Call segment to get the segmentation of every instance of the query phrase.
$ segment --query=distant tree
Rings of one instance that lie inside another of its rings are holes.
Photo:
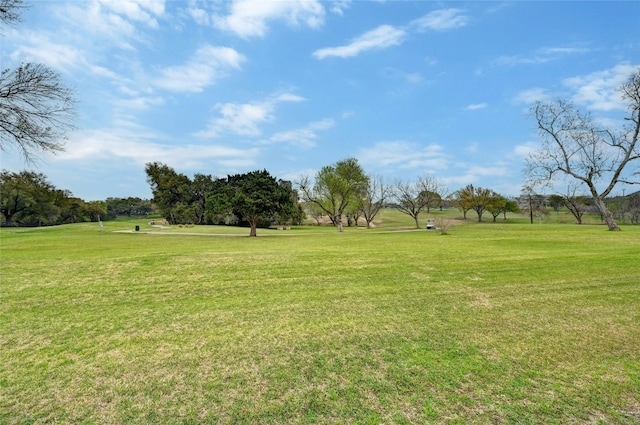
[[[503,212],[504,220],[508,219],[507,218],[506,214],[509,213],[516,213],[520,211],[520,209],[517,201],[513,199],[508,199],[507,198],[505,207]]]
[[[507,199],[495,193],[493,197],[489,202],[487,208],[491,214],[493,218],[493,222],[496,222],[498,216],[502,214],[506,214],[507,203]]]
[[[382,209],[384,207],[385,203],[392,193],[392,187],[386,184],[381,176],[374,176],[370,175],[358,204],[358,209],[361,211],[366,223],[368,229],[377,215]]]
[[[101,215],[102,218],[110,218],[112,219],[123,215],[128,217],[135,216],[143,216],[152,212],[152,208],[150,200],[135,197],[119,198],[109,197],[104,202],[106,210],[104,214]]]
[[[156,162],[146,164],[145,170],[147,175],[147,180],[150,185],[154,197],[154,201],[158,209],[168,222],[172,224],[183,223],[188,223],[194,216],[195,212],[189,209],[193,199],[191,191],[191,180],[186,176],[176,172],[170,167],[164,164]]]
[[[620,129],[611,129],[602,127],[599,121],[575,108],[571,102],[563,101],[536,104],[532,111],[537,122],[542,143],[541,148],[528,156],[527,176],[535,184],[543,184],[551,182],[558,174],[575,180],[587,188],[609,229],[616,231],[620,230],[607,206],[605,201],[618,183],[639,184],[638,171],[631,168],[640,158],[640,147],[637,142],[640,135],[640,68],[618,89],[628,107],[627,125]]]
[[[284,191],[288,192],[291,200],[291,204],[284,204],[282,209],[278,211],[275,218],[278,223],[283,225],[286,224],[293,224],[297,225],[302,224],[306,217],[306,213],[301,205],[298,192],[295,190],[291,181],[279,179],[278,183]]]
[[[468,210],[473,210],[477,213],[479,222],[482,222],[482,217],[485,211],[490,210],[495,203],[503,204],[500,201],[500,196],[490,189],[475,187],[471,184],[457,191],[456,194],[457,204],[463,206]]]
[[[320,226],[320,221],[325,214],[326,214],[324,210],[317,204],[312,202],[305,202],[303,206],[304,210],[305,210],[306,214],[315,220],[318,226]]]
[[[417,184],[411,182],[398,180],[394,185],[394,207],[399,211],[413,218],[416,228],[420,228],[419,219],[420,214],[426,206],[426,200],[421,195],[421,191]]]
[[[461,196],[465,194],[459,190],[454,193],[453,197],[452,202],[463,214],[463,219],[466,220],[468,211],[472,209],[473,204],[471,198],[466,196]]]
[[[440,206],[445,195],[446,189],[440,181],[431,176],[423,176],[418,178],[415,183],[403,181],[396,181],[394,188],[395,209],[413,218],[417,229],[420,228],[419,219],[419,215],[425,210],[429,211],[430,208]]]
[[[73,90],[65,86],[58,74],[44,65],[35,63],[24,63],[14,69],[2,69],[0,73],[0,150],[5,150],[9,144],[19,149],[27,162],[33,161],[36,152],[56,152],[64,150],[64,142],[68,131],[72,129],[75,112],[75,103]],[[0,22],[9,25],[20,20],[20,13],[24,6],[21,0],[0,0]]]
[[[214,185],[211,175],[207,175],[196,173],[190,184],[190,197],[192,201],[192,209],[194,216],[194,223],[199,224],[205,224],[206,200],[210,193],[213,191]]]
[[[588,210],[592,203],[589,197],[577,194],[578,186],[574,184],[569,184],[566,191],[562,194],[558,195],[562,197],[563,204],[576,220],[577,224],[582,224],[582,219],[586,211]]]
[[[562,195],[554,194],[553,194],[549,196],[548,200],[549,204],[553,209],[557,213],[561,207],[564,206],[564,199]]]
[[[315,177],[315,184],[312,185],[309,177],[302,177],[297,184],[300,190],[302,198],[305,202],[314,203],[328,215],[333,225],[337,226],[339,232],[343,231],[342,217],[349,206],[357,203],[364,193],[368,178],[355,158],[349,158],[332,165],[322,167]]]

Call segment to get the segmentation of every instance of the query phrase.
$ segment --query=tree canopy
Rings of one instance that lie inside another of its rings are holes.
[[[298,183],[303,199],[307,202],[314,203],[328,215],[333,225],[337,226],[339,232],[343,230],[342,216],[350,205],[358,204],[365,195],[369,178],[355,158],[349,158],[337,162],[332,165],[322,167],[315,176],[315,184],[312,185],[308,177],[303,177]]]
[[[106,205],[102,202],[86,202],[73,196],[69,191],[58,189],[48,181],[44,174],[28,171],[23,171],[18,173],[3,170],[0,174],[0,212],[6,226],[33,226],[50,225],[90,221],[97,221],[106,214]]]
[[[155,162],[146,164],[147,179],[153,192],[153,201],[160,212],[170,224],[235,224],[244,222],[250,226],[250,236],[256,236],[256,227],[274,222],[299,222],[303,219],[297,201],[297,196],[290,182],[274,178],[265,170],[233,175],[222,178],[213,178],[209,175],[196,174],[192,180],[187,176],[162,163]]]

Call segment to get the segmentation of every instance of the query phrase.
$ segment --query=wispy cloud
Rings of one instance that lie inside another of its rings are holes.
[[[390,25],[382,25],[355,38],[349,43],[342,46],[319,49],[313,52],[313,56],[319,59],[323,59],[332,56],[344,58],[356,56],[361,53],[366,51],[386,48],[392,46],[401,44],[408,33],[403,30]]]
[[[526,142],[515,146],[513,150],[513,154],[517,157],[521,158],[525,158],[529,156],[529,154],[533,152],[539,148],[538,144],[534,142]]]
[[[493,61],[494,66],[508,66],[542,64],[561,59],[567,56],[585,54],[589,52],[589,49],[572,47],[544,47],[546,48],[541,48],[530,54],[526,55],[508,55],[502,56]]]
[[[442,146],[434,144],[424,146],[404,141],[383,141],[375,144],[369,148],[359,150],[357,156],[363,165],[375,169],[405,169],[423,168],[430,169],[441,169],[446,168],[447,162]]]
[[[395,68],[387,67],[382,70],[384,76],[394,79],[404,80],[403,81],[409,84],[419,84],[423,82],[423,76],[419,73],[406,72]]]
[[[353,0],[335,0],[332,4],[330,8],[330,11],[335,14],[341,16],[343,16],[345,10],[349,8],[352,1]]]
[[[482,102],[484,103],[472,104],[471,104],[464,108],[464,110],[466,110],[470,111],[484,109],[488,107],[489,106],[488,103],[486,103]]]
[[[106,160],[129,161],[134,164],[141,166],[149,162],[158,161],[166,163],[179,168],[198,168],[207,167],[213,161],[225,161],[229,162],[246,161],[257,156],[258,152],[257,148],[243,149],[224,146],[184,144],[180,145],[162,143],[163,136],[140,127],[134,128],[119,127],[115,129],[99,129],[84,131],[79,131],[72,134],[67,145],[67,150],[57,156],[55,160],[66,161],[101,161]]]
[[[525,104],[529,105],[538,102],[544,102],[549,100],[553,97],[548,93],[547,89],[541,88],[530,88],[532,89],[527,89],[520,92],[514,97],[514,102],[520,104]]]
[[[625,83],[631,74],[640,68],[640,64],[633,65],[627,63],[620,64],[610,69],[589,74],[585,76],[578,76],[566,79],[563,83],[576,92],[572,99],[576,103],[586,105],[589,109],[605,111],[614,110],[625,110],[626,106],[616,89],[624,83]]]
[[[565,88],[564,93],[551,94],[546,88],[532,88],[519,92],[514,99],[514,103],[530,104],[550,101],[555,97],[570,99],[577,104],[585,106],[589,109],[602,111],[625,110],[626,106],[617,90],[619,86],[626,82],[631,74],[640,68],[640,64],[621,63],[612,68],[582,76],[577,76],[565,79],[561,82],[569,90],[569,94]]]
[[[233,134],[251,137],[261,136],[262,132],[260,125],[273,120],[275,110],[278,104],[285,102],[299,102],[305,100],[302,97],[289,93],[285,93],[270,97],[264,100],[241,104],[237,103],[227,103],[214,105],[218,112],[219,116],[211,120],[206,129],[197,133],[196,136],[204,138],[214,138],[224,134]]]
[[[165,9],[165,0],[147,0],[142,2],[126,1],[100,0],[98,4],[122,16],[126,17],[130,20],[144,24],[152,28],[158,28],[158,23],[156,17],[163,16]]]
[[[161,70],[160,75],[155,81],[155,86],[171,91],[180,92],[200,92],[206,87],[215,83],[215,81],[227,75],[229,69],[239,69],[245,58],[233,48],[204,45],[197,50],[194,55],[186,64],[168,67]]]
[[[165,16],[165,0],[153,0],[136,2],[132,1],[91,0],[80,2],[72,2],[65,4],[64,8],[55,9],[59,18],[70,24],[70,28],[81,29],[84,34],[90,34],[100,37],[102,44],[106,44],[126,50],[136,50],[132,41],[139,42],[146,42],[145,30],[156,30],[160,27],[158,20]]]
[[[232,32],[242,38],[261,37],[267,33],[269,21],[283,21],[292,26],[299,26],[303,25],[313,28],[319,28],[324,22],[325,10],[321,3],[315,0],[267,1],[243,0],[234,0],[229,7],[229,13],[225,15],[215,15],[212,19],[214,26],[220,29]]]
[[[412,21],[405,27],[399,27],[391,25],[382,25],[372,30],[366,32],[354,38],[348,43],[342,46],[322,48],[314,51],[312,55],[318,59],[324,59],[328,57],[335,57],[346,58],[356,56],[364,52],[372,50],[379,50],[402,44],[411,32],[424,32],[429,30],[438,31],[457,28],[464,26],[468,20],[463,11],[459,9],[445,9],[433,11],[422,17]]]
[[[45,64],[55,69],[67,72],[72,68],[85,67],[87,64],[83,51],[71,45],[58,43],[50,38],[47,34],[39,33],[35,33],[30,31],[22,32],[18,35],[14,29],[10,37],[20,40],[20,46],[12,52],[11,57],[15,62],[26,61],[33,61]]]
[[[269,144],[284,143],[296,146],[307,147],[314,147],[320,131],[328,130],[334,126],[334,120],[330,119],[324,119],[324,120],[313,122],[304,127],[288,131],[278,132],[262,142],[264,144]]]
[[[409,23],[409,28],[418,32],[423,32],[431,30],[436,31],[440,31],[458,28],[465,26],[470,19],[465,15],[463,10],[454,8],[435,10],[419,18],[414,20]]]

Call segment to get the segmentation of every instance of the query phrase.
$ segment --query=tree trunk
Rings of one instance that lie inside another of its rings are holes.
[[[420,216],[417,215],[413,216],[413,217],[415,221],[416,229],[419,229],[420,228],[419,221],[419,217]]]
[[[335,216],[334,221],[335,225],[337,226],[338,232],[343,232],[342,216],[339,214]]]
[[[599,196],[595,196],[594,199],[596,205],[601,214],[601,218],[607,225],[609,230],[614,231],[620,231],[620,229],[615,221],[612,213],[603,199]]]
[[[5,216],[5,224],[8,228],[9,227],[13,226],[13,214],[8,214],[10,215],[4,214]]]
[[[607,225],[609,230],[614,231],[619,231],[621,230],[616,223],[611,212],[608,208],[604,200],[599,197],[594,197],[596,205],[600,211],[604,220]]]

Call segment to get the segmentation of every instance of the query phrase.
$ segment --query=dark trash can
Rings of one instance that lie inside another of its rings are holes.
[[[135,231],[139,231],[140,230],[140,226],[138,225],[135,226]]]

